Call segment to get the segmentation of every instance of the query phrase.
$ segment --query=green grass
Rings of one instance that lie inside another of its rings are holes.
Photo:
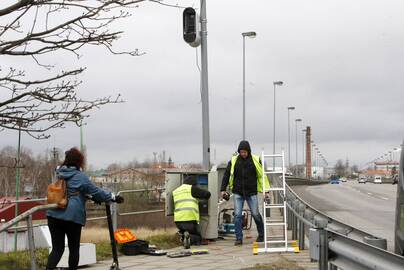
[[[31,263],[30,258],[29,251],[16,251],[18,252],[0,253],[0,270],[27,270],[31,269]],[[48,249],[36,249],[36,260],[38,269],[45,269],[46,264],[48,255]]]
[[[161,235],[156,235],[150,236],[145,238],[145,240],[149,241],[149,244],[154,245],[158,248],[161,249],[168,249],[180,246],[182,244],[181,243],[177,234],[163,234]],[[112,258],[112,253],[110,244],[109,240],[108,242],[104,241],[105,242],[100,242],[96,244],[96,249],[97,261],[107,260],[111,258]],[[118,249],[119,251],[119,246]]]
[[[101,243],[96,243],[96,260],[99,261],[105,260],[112,259],[112,252],[110,242],[99,242]]]
[[[0,270],[30,270],[30,258],[29,251],[17,251],[19,252],[0,253]],[[166,234],[156,235],[150,236],[145,239],[156,246],[161,249],[167,249],[175,247],[181,245],[178,235],[170,233]],[[112,253],[110,243],[108,240],[103,242],[96,243],[96,255],[97,261],[107,260],[112,259]],[[37,265],[38,269],[45,269],[46,264],[48,256],[48,249],[37,249],[36,251]]]
[[[166,234],[150,236],[151,237],[146,238],[146,240],[150,242],[150,244],[156,245],[159,249],[168,249],[180,246],[181,244],[178,234],[174,233],[176,234]]]

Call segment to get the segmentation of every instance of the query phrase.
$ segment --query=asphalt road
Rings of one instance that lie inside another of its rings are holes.
[[[355,181],[350,181],[334,185],[329,184],[314,186],[294,186],[293,189],[300,197],[311,205],[311,206],[337,220],[377,236],[386,238],[388,242],[388,249],[392,251],[394,244],[394,232],[396,193],[397,185],[385,184],[372,184],[374,183],[359,184]]]

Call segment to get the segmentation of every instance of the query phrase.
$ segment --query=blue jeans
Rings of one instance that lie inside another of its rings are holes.
[[[251,211],[252,216],[256,224],[259,237],[260,236],[264,236],[264,226],[262,217],[259,212],[258,205],[258,199],[257,195],[253,195],[244,197],[238,194],[234,194],[234,200],[235,218],[235,228],[236,240],[242,240],[243,238],[242,225],[242,213],[243,209],[244,201],[247,201],[247,203]]]

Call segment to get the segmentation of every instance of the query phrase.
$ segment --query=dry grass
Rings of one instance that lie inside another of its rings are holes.
[[[88,228],[84,227],[82,233],[81,238],[81,242],[99,243],[104,242],[109,242],[109,233],[107,228],[95,227],[90,227]],[[139,227],[141,228],[131,229],[132,233],[136,236],[137,239],[148,239],[154,236],[169,235],[173,235],[177,232],[176,228],[172,227],[165,229],[153,229],[155,230],[143,227]]]

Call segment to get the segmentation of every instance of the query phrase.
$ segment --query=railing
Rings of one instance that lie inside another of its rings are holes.
[[[31,270],[36,270],[37,268],[36,264],[35,249],[34,239],[33,228],[39,226],[46,225],[47,223],[36,224],[34,225],[32,221],[32,215],[36,212],[55,208],[58,206],[55,204],[46,204],[42,205],[36,206],[23,213],[19,215],[13,219],[7,222],[0,224],[0,233],[10,229],[16,230],[21,229],[27,229],[28,235],[28,243],[31,261]],[[164,209],[160,209],[137,211],[128,212],[120,213],[116,207],[116,204],[111,204],[112,215],[114,227],[116,230],[117,218],[119,216],[139,215],[153,213],[164,212]],[[148,189],[143,189],[123,190],[116,193],[119,194],[134,193],[153,192],[159,192],[161,196],[161,193],[166,189],[162,188],[152,188]],[[35,202],[45,202],[47,198],[38,198],[34,199],[13,201],[8,201],[3,203],[10,204],[14,203]],[[89,218],[85,221],[94,221],[106,219],[108,218],[105,216],[95,217]],[[14,226],[22,220],[26,220],[27,224],[26,226]]]
[[[37,269],[36,264],[35,249],[34,240],[33,227],[32,216],[35,212],[43,210],[52,209],[57,207],[57,205],[55,204],[50,204],[46,205],[42,205],[36,206],[27,211],[23,213],[11,220],[7,222],[1,224],[0,231],[0,233],[10,228],[19,222],[25,219],[26,219],[27,224],[28,240],[29,249],[31,261],[31,270],[35,270]]]
[[[298,240],[300,249],[305,249],[305,228],[309,226],[310,256],[313,260],[317,260],[319,264],[319,270],[334,270],[338,269],[351,270],[349,269],[360,270],[368,269],[377,270],[400,270],[404,269],[404,258],[391,252],[386,251],[387,243],[386,239],[383,239],[336,220],[319,211],[304,201],[288,186],[286,196],[288,211],[288,229],[292,229],[292,238]]]

